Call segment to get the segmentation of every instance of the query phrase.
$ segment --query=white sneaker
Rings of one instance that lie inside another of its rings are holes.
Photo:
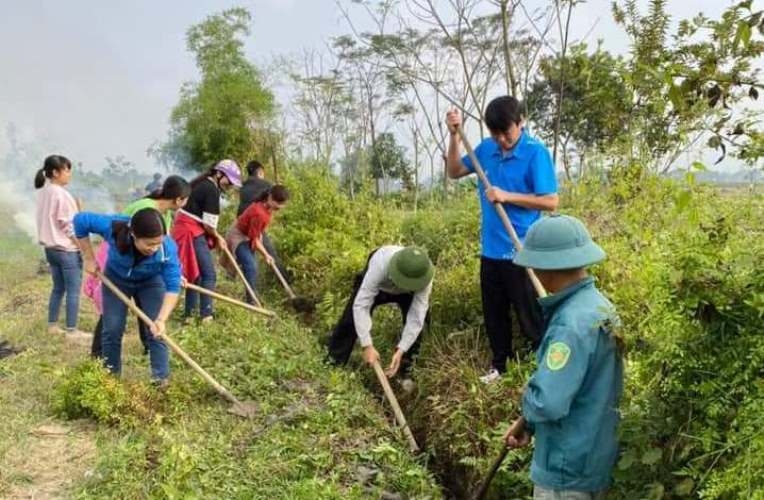
[[[485,375],[478,378],[484,384],[489,384],[499,379],[501,375],[495,368],[491,368],[491,370]]]
[[[410,394],[414,391],[416,387],[416,383],[410,378],[405,378],[399,381],[402,389],[406,394]]]

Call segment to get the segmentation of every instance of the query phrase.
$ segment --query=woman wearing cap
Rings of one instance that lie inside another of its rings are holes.
[[[617,409],[623,386],[622,342],[615,331],[619,323],[614,307],[597,289],[585,268],[604,259],[606,254],[591,238],[584,225],[573,217],[558,215],[541,219],[532,225],[528,231],[524,247],[514,258],[515,265],[533,269],[550,296],[539,299],[544,314],[546,327],[537,355],[538,366],[528,383],[522,399],[522,420],[508,430],[505,435],[506,445],[513,448],[529,445],[531,436],[535,434],[535,448],[530,472],[534,487],[534,499],[572,498],[593,500],[603,498],[609,485],[618,450],[616,430],[619,418]]]
[[[204,173],[191,181],[192,192],[185,207],[178,211],[171,234],[177,243],[184,277],[189,282],[197,284],[209,290],[214,290],[216,285],[216,273],[213,258],[210,249],[218,247],[226,247],[225,239],[216,231],[220,212],[220,197],[222,192],[234,187],[241,187],[241,175],[237,163],[227,159],[219,162]],[[189,319],[200,302],[200,316],[204,322],[212,320],[213,314],[212,299],[205,295],[200,298],[197,292],[186,290],[185,307],[184,316]]]
[[[104,215],[87,212],[81,212],[74,217],[74,231],[83,256],[85,270],[91,274],[95,274],[97,266],[89,234],[99,234],[109,245],[108,256],[103,273],[127,296],[135,299],[137,304],[154,322],[148,341],[152,380],[164,386],[169,376],[169,355],[167,347],[161,338],[167,320],[178,300],[181,276],[176,243],[166,234],[165,224],[159,211],[153,208],[143,208],[130,217],[123,215]],[[127,310],[126,306],[107,286],[102,289],[103,315],[102,350],[105,363],[114,374],[121,373],[121,341],[125,330]]]
[[[370,365],[379,360],[379,354],[374,347],[371,339],[372,313],[376,307],[383,304],[394,303],[398,305],[402,314],[404,326],[387,372],[388,377],[394,376],[400,369],[405,380],[409,378],[412,360],[418,351],[420,342],[420,335],[427,318],[434,268],[425,251],[419,248],[388,245],[375,250],[368,258],[366,269],[356,276],[353,290],[344,311],[329,340],[328,352],[332,362],[339,365],[347,362],[357,339],[363,348],[363,358]]]

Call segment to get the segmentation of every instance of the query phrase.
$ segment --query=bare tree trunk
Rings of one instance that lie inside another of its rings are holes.
[[[418,172],[419,168],[419,146],[418,135],[416,130],[414,130],[414,138],[413,136],[414,142],[414,211],[416,214],[418,202],[419,176]]]
[[[557,19],[561,37],[561,57],[560,82],[557,102],[556,119],[554,131],[554,138],[553,161],[556,162],[557,156],[559,138],[559,134],[561,122],[564,93],[565,74],[566,64],[566,54],[571,16],[574,0],[568,0],[568,9],[564,32],[562,28],[562,21],[559,14],[562,0],[556,0],[555,4],[558,14]],[[570,174],[567,168],[565,170],[568,180],[570,180]]]
[[[502,35],[503,41],[503,47],[505,67],[505,74],[507,94],[517,97],[517,92],[518,84],[515,78],[513,64],[509,47],[509,24],[511,16],[508,11],[508,4],[509,0],[500,0],[499,5],[501,12]]]

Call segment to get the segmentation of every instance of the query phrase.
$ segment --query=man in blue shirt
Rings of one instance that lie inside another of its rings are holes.
[[[546,326],[542,342],[537,354],[537,367],[527,385],[522,398],[522,420],[515,422],[505,434],[506,445],[513,448],[529,445],[531,436],[535,434],[535,445],[530,478],[534,484],[534,499],[547,500],[558,499],[593,500],[603,498],[609,485],[618,450],[616,432],[619,419],[618,406],[623,386],[623,344],[616,331],[619,323],[614,307],[597,289],[592,278],[587,275],[586,267],[603,260],[606,254],[591,238],[583,224],[572,216],[554,215],[534,223],[528,233],[524,248],[514,257],[515,264],[534,269],[538,278],[550,295],[540,299]]]
[[[507,359],[513,357],[512,340],[512,324],[509,311],[513,307],[522,333],[533,342],[535,349],[540,338],[541,316],[535,292],[525,270],[512,262],[515,250],[509,235],[492,204],[502,203],[521,242],[532,223],[541,217],[541,210],[554,211],[558,205],[557,185],[554,164],[547,148],[523,129],[521,107],[516,97],[504,96],[492,100],[485,109],[485,123],[491,135],[477,146],[475,153],[493,188],[486,192],[482,184],[478,186],[481,208],[481,265],[480,276],[483,313],[485,326],[493,354],[492,368],[481,380],[485,383],[492,382],[505,372]],[[457,179],[474,173],[474,167],[468,156],[461,157],[460,146],[457,130],[461,125],[461,117],[458,111],[452,110],[447,113],[447,122],[451,136],[447,157],[448,176]]]

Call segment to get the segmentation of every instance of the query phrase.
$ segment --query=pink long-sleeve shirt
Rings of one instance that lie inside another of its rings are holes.
[[[73,240],[74,234],[72,222],[74,216],[78,211],[75,199],[63,186],[46,181],[45,185],[37,191],[36,221],[38,236],[38,241],[41,245],[67,251],[77,251],[78,247]]]

